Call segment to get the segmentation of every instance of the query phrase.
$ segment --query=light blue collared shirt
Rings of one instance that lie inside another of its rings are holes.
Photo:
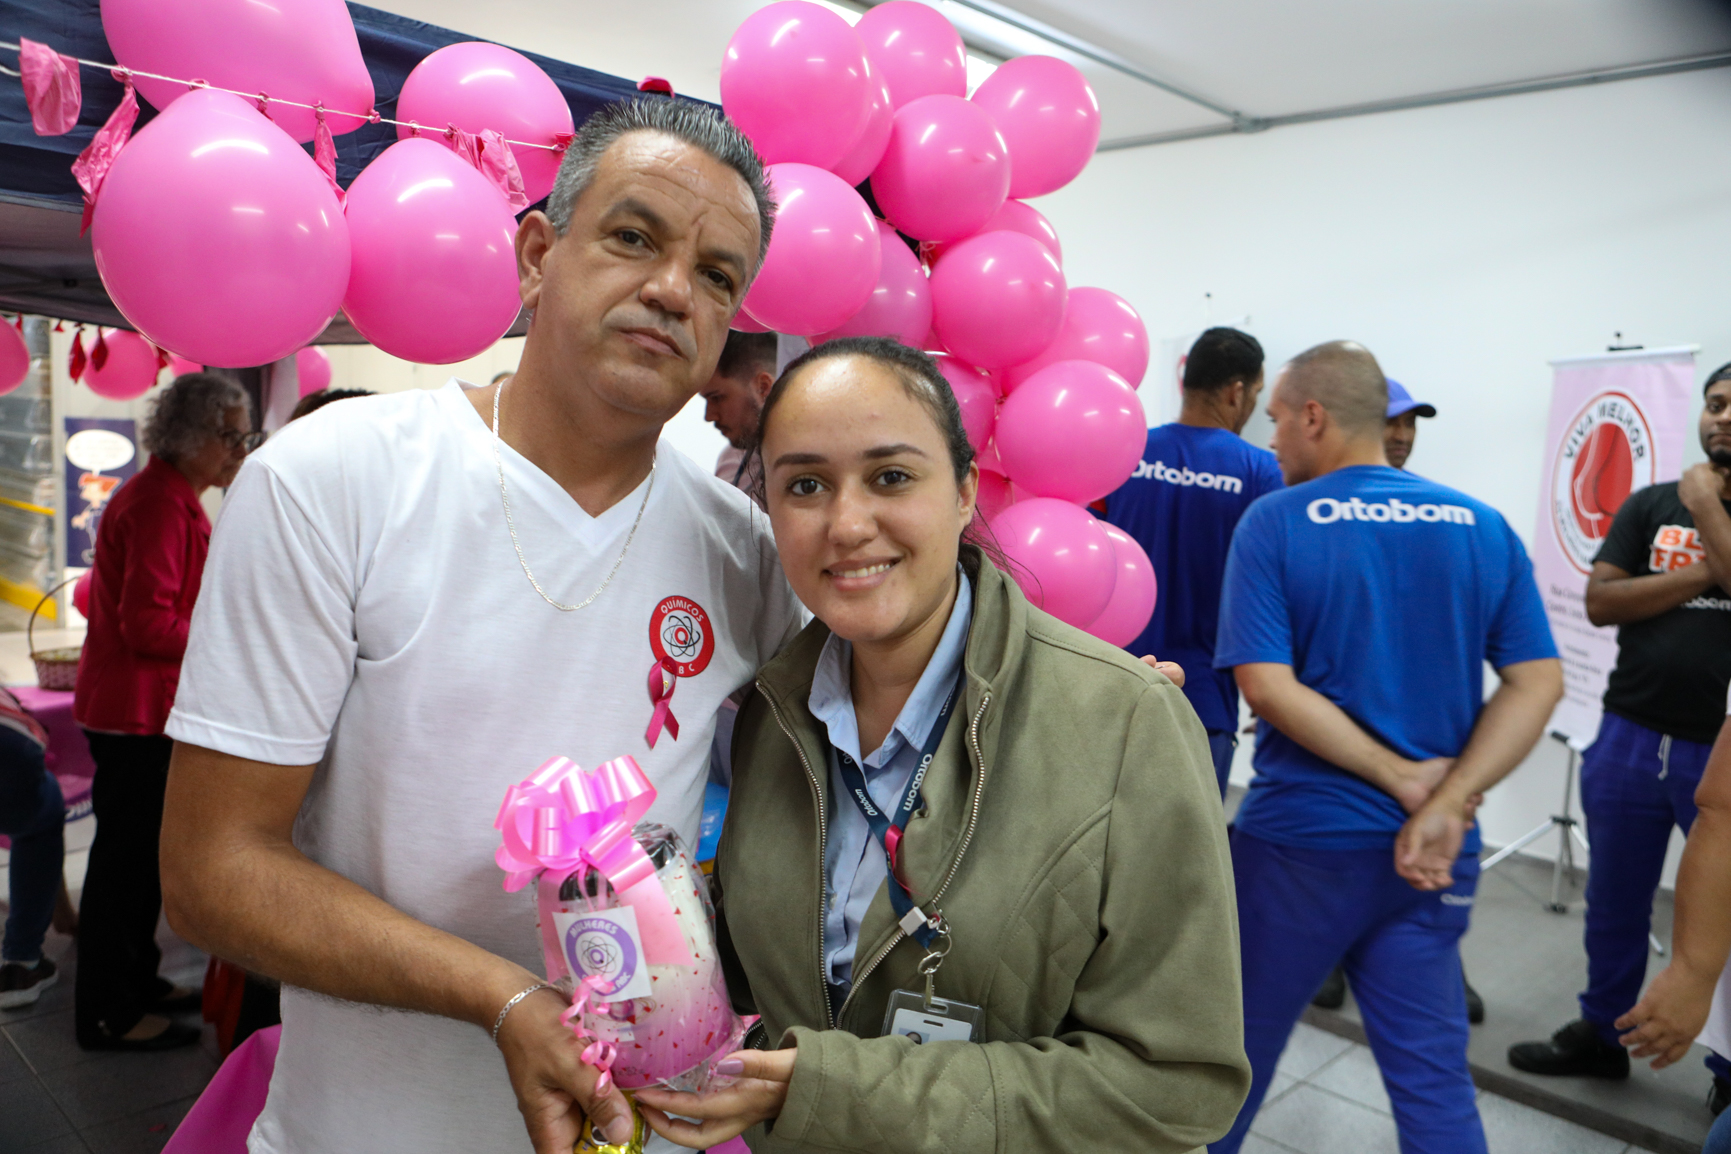
[[[819,657],[809,698],[809,710],[827,729],[830,747],[827,753],[830,782],[829,829],[825,869],[826,879],[824,941],[826,973],[830,982],[844,988],[850,985],[859,928],[878,889],[885,884],[884,849],[841,781],[836,750],[844,750],[864,769],[869,795],[888,813],[899,804],[934,724],[960,674],[971,621],[972,593],[969,579],[958,569],[959,589],[947,624],[932,657],[881,746],[868,757],[862,757],[851,688],[851,643],[831,634]]]

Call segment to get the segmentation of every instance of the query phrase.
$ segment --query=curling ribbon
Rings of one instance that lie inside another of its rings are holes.
[[[125,69],[115,69],[112,75],[125,86],[122,99],[108,119],[73,163],[71,170],[85,194],[85,203],[80,231],[81,236],[88,230],[102,185],[114,161],[128,140],[139,111],[131,72]]]
[[[590,774],[563,756],[549,759],[530,777],[510,787],[494,824],[503,837],[495,859],[508,876],[503,887],[513,893],[538,877],[544,949],[552,932],[551,903],[556,902],[559,884],[575,870],[587,864],[607,876],[621,903],[634,908],[648,965],[694,965],[694,960],[654,865],[632,834],[654,801],[657,792],[633,757],[625,756],[602,764]],[[547,954],[550,977],[566,970],[556,942]]]
[[[671,701],[677,682],[676,668],[670,659],[662,658],[651,667],[648,678],[648,691],[653,708],[653,712],[646,734],[647,743],[652,750],[663,728],[677,741],[679,736],[679,725],[671,710]]]
[[[595,996],[597,990],[606,980],[596,973],[583,976],[577,984],[575,997],[571,1005],[560,1014],[560,1021],[581,1038],[585,1037],[578,1022],[581,1015],[593,1005],[598,1008],[608,1005],[605,1001]],[[580,1061],[601,1071],[595,1087],[595,1094],[604,1095],[612,1084],[610,1069],[617,1056],[617,1049],[614,1044],[592,1037],[580,1055]]]
[[[75,126],[80,112],[82,95],[77,60],[57,53],[46,45],[21,37],[19,42],[21,80],[35,133],[45,136],[63,135]]]

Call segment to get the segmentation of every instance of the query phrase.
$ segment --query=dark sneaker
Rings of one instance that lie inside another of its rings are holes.
[[[32,966],[26,966],[20,963],[6,963],[0,966],[0,1009],[20,1008],[35,1003],[44,991],[53,986],[57,980],[57,968],[51,960],[43,956]]]
[[[1706,1104],[1707,1108],[1715,1117],[1722,1113],[1731,1102],[1731,1080],[1721,1076],[1715,1075],[1707,1097]]]
[[[1311,1004],[1319,1008],[1334,1010],[1340,1009],[1344,1003],[1346,991],[1346,981],[1342,967],[1335,967],[1313,998]]]
[[[1463,969],[1463,982],[1465,986],[1465,998],[1467,1010],[1467,1017],[1470,1024],[1481,1024],[1485,1018],[1485,1009],[1483,1000],[1476,990],[1466,980]]]
[[[1548,1041],[1523,1042],[1510,1047],[1507,1060],[1514,1068],[1534,1074],[1584,1076],[1615,1080],[1628,1078],[1630,1070],[1629,1054],[1622,1046],[1604,1042],[1593,1024],[1583,1019],[1578,1019],[1555,1032]]]

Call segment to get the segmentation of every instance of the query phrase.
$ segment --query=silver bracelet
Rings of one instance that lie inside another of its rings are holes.
[[[555,988],[545,982],[537,982],[514,995],[503,1006],[499,1012],[491,1031],[491,1040],[496,1046],[499,1033],[509,1012],[521,1001],[541,989],[550,989]]]

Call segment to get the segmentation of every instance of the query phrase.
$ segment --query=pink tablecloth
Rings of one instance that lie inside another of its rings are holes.
[[[69,821],[89,813],[91,783],[96,771],[85,734],[73,719],[73,692],[46,690],[36,686],[19,685],[8,687],[47,730],[49,737],[47,765],[59,780],[66,802]]]

